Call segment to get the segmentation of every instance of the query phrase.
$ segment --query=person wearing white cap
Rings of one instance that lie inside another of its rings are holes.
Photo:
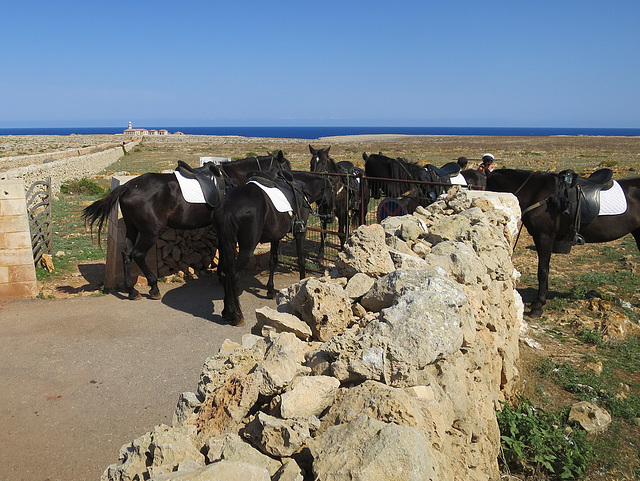
[[[495,169],[495,165],[493,163],[495,159],[494,155],[490,153],[485,153],[482,157],[482,163],[477,170],[481,172],[486,175],[487,175]]]

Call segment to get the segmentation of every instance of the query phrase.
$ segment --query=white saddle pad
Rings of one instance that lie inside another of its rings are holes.
[[[460,173],[455,176],[450,178],[450,183],[453,185],[462,185],[466,186],[467,184],[465,177]]]
[[[184,198],[186,202],[191,203],[206,203],[202,190],[199,183],[196,179],[190,179],[185,177],[177,171],[173,171],[177,179]]]
[[[617,181],[614,181],[614,186],[608,190],[600,192],[600,208],[599,215],[617,215],[625,213],[628,207],[626,198],[623,189]]]
[[[267,195],[273,204],[277,211],[282,212],[290,212],[293,210],[289,202],[280,189],[276,187],[267,187],[255,181],[250,181],[246,184],[252,183],[260,187]]]

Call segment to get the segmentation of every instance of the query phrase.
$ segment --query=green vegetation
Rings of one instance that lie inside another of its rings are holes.
[[[64,181],[59,189],[62,194],[93,195],[104,195],[104,189],[99,185],[97,183],[86,178],[81,179],[75,179]]]
[[[77,265],[87,261],[93,261],[105,259],[105,248],[100,248],[85,227],[81,215],[82,209],[102,195],[90,195],[68,194],[61,193],[58,200],[53,203],[52,210],[53,240],[52,238],[55,270],[51,273],[41,267],[37,267],[36,272],[38,280],[45,281],[73,272]]]
[[[540,480],[540,475],[551,476],[561,479],[578,479],[583,476],[593,455],[593,449],[580,427],[574,428],[568,423],[566,411],[559,416],[534,408],[530,401],[521,398],[515,409],[504,403],[497,415],[501,434],[502,452],[501,460],[503,469],[521,472]]]

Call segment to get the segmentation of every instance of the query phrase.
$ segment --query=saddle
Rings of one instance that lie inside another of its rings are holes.
[[[580,226],[590,223],[595,220],[600,211],[600,192],[610,189],[613,185],[612,177],[613,173],[612,169],[604,168],[593,173],[588,177],[582,177],[570,170],[561,172],[558,187],[550,200],[563,215],[570,218],[571,222],[564,234],[557,236],[552,249],[553,253],[569,253],[572,245],[581,245],[585,243],[584,238],[579,234]]]
[[[207,204],[212,207],[217,206],[226,190],[227,182],[218,183],[222,178],[222,173],[218,167],[212,162],[207,162],[201,167],[197,168],[193,168],[183,161],[178,160],[178,165],[176,169],[185,178],[197,180],[201,188]]]
[[[577,185],[579,186],[581,194],[580,201],[580,222],[583,224],[589,224],[597,217],[600,210],[600,193],[610,189],[613,185],[613,178],[612,180],[613,171],[607,168],[603,168],[591,174],[588,178],[580,177],[577,178]]]
[[[460,165],[456,162],[450,162],[439,168],[432,164],[427,164],[422,170],[421,176],[420,180],[426,182],[447,184],[451,184],[451,178],[454,177],[460,173],[461,169]],[[424,186],[425,196],[431,199],[431,201],[435,201],[438,196],[444,192],[445,187],[440,185],[433,186]]]
[[[293,227],[294,234],[304,233],[306,230],[305,222],[301,220],[302,217],[301,212],[304,207],[309,205],[304,189],[304,184],[296,180],[290,171],[282,170],[273,170],[269,171],[250,171],[247,175],[248,180],[257,182],[266,187],[275,187],[281,191],[293,209],[290,215],[294,218]]]
[[[456,162],[450,162],[439,168],[438,168],[431,164],[427,164],[428,169],[432,171],[444,182],[448,182],[451,177],[456,175],[460,173],[461,169],[460,165]]]

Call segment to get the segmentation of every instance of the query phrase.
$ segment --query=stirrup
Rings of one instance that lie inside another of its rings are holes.
[[[575,245],[581,246],[586,244],[586,242],[583,236],[577,233],[572,244]]]

